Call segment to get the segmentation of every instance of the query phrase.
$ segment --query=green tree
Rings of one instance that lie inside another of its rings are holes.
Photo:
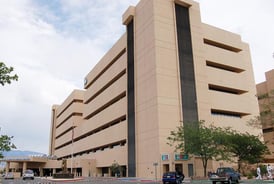
[[[203,121],[198,121],[200,122],[184,123],[184,126],[179,126],[175,131],[171,131],[170,135],[167,139],[170,146],[175,146],[175,149],[180,151],[183,153],[196,155],[201,157],[202,162],[204,171],[204,176],[208,175],[207,174],[207,165],[209,160],[213,159],[218,160],[222,159],[223,160],[227,159],[222,142],[222,136],[226,130],[217,127],[211,126],[205,126]]]
[[[2,135],[0,137],[0,158],[3,158],[3,151],[10,151],[12,149],[16,149],[16,147],[11,141],[13,137],[14,136]]]
[[[18,81],[16,80],[18,80],[18,78],[17,74],[11,75],[11,72],[15,71],[14,70],[14,68],[12,67],[8,67],[2,62],[0,62],[0,83],[3,87],[6,83],[9,84],[10,84],[12,80]]]
[[[240,133],[233,130],[228,130],[225,135],[224,133],[223,141],[224,147],[225,145],[226,152],[230,154],[232,159],[233,158],[237,158],[238,167],[238,171],[240,171],[242,163],[246,162],[250,164],[258,163],[262,161],[264,156],[269,153],[268,147],[262,142],[260,140],[258,136],[252,135],[248,133]]]
[[[114,162],[111,166],[110,169],[112,173],[116,176],[119,176],[122,170],[121,166],[115,161]]]
[[[248,133],[240,133],[228,127],[226,128],[216,127],[212,125],[208,126],[205,126],[203,121],[201,121],[197,123],[184,123],[184,126],[177,127],[177,129],[171,132],[170,136],[168,138],[168,144],[175,147],[176,150],[179,150],[183,153],[191,154],[195,155],[200,156],[203,164],[204,176],[206,176],[206,172],[207,164],[209,160],[221,160],[235,162],[235,158],[238,165],[239,172],[240,170],[241,163],[246,162],[251,164],[258,163],[262,161],[264,155],[270,153],[266,145],[260,141],[259,137]]]

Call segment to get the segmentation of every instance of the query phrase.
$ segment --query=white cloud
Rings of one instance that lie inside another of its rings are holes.
[[[121,22],[121,17],[123,12],[127,7],[129,2],[136,2],[137,0],[126,2],[121,0],[110,3],[107,1],[71,1],[73,0],[47,2],[42,0],[38,1],[24,0],[16,1],[12,0],[10,1],[0,1],[0,61],[4,61],[9,66],[13,66],[16,72],[19,76],[19,81],[2,87],[0,91],[0,115],[1,119],[0,124],[2,134],[6,134],[14,136],[14,143],[17,145],[18,149],[36,151],[47,153],[48,151],[51,108],[52,104],[60,104],[70,94],[73,89],[82,88],[84,76],[88,73],[113,43],[121,36],[124,31],[124,27]]]

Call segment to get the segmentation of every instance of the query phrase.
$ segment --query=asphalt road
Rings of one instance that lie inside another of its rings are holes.
[[[24,180],[20,179],[8,180],[0,180],[0,184],[66,184],[64,183],[71,184],[121,184],[161,184],[163,183],[159,181],[157,182],[150,180],[146,180],[131,178],[118,178],[120,179],[112,178],[84,178],[80,179],[77,181],[54,181],[49,179],[43,178],[36,178],[33,180]],[[240,184],[274,184],[274,181],[258,180],[244,180],[240,181]],[[207,180],[203,180],[199,181],[200,180],[194,180],[192,181],[188,179],[187,178],[184,182],[184,183],[203,184],[211,184],[211,182]]]
[[[36,178],[33,180],[23,180],[20,178],[21,179],[7,180],[2,179],[2,182],[1,180],[0,184],[65,184],[65,183],[69,184],[73,183],[74,184],[139,184],[143,183],[150,184],[161,184],[161,182],[157,182],[149,180],[143,180],[131,178],[132,179],[126,178],[122,178],[118,179],[114,178],[85,178],[79,179],[76,181],[69,181],[71,180],[61,181],[43,178]]]

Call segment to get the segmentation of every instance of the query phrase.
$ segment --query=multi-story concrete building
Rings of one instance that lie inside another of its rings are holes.
[[[54,155],[60,160],[66,160],[68,168],[84,176],[91,175],[103,175],[110,174],[110,168],[113,163],[118,163],[123,169],[123,175],[154,178],[156,174],[161,175],[164,171],[179,169],[187,176],[203,176],[203,170],[198,156],[188,157],[177,152],[167,144],[167,138],[172,130],[186,122],[195,122],[202,120],[209,124],[213,123],[217,126],[229,126],[239,131],[247,131],[252,134],[258,134],[262,131],[246,126],[246,122],[253,117],[259,115],[259,111],[248,43],[244,43],[239,35],[205,24],[201,22],[199,4],[191,0],[142,0],[134,7],[129,7],[122,17],[122,22],[127,28],[125,33],[86,76],[83,90],[74,90],[61,105],[52,107],[52,121],[50,141],[50,155]],[[220,163],[212,162],[207,166],[211,169],[215,169]],[[46,164],[42,168],[56,168],[53,172],[59,167]]]
[[[274,69],[265,73],[266,81],[257,84],[257,90],[259,102],[259,107],[260,107],[262,127],[264,140],[266,142],[271,154],[265,156],[266,162],[274,163],[274,147],[273,143],[274,139]]]

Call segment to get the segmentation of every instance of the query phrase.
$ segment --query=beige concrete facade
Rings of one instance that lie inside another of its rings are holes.
[[[135,7],[130,7],[121,18],[126,26],[134,19],[134,55],[135,129],[136,177],[155,178],[155,167],[160,175],[165,171],[172,170],[178,167],[187,175],[202,175],[202,167],[198,158],[193,157],[184,161],[175,159],[174,149],[166,144],[170,131],[173,130],[183,122],[182,99],[180,80],[179,56],[176,26],[175,4],[188,7],[191,33],[191,38],[196,89],[196,101],[199,120],[204,120],[208,123],[213,123],[217,126],[230,126],[238,130],[258,135],[261,131],[246,126],[246,121],[259,114],[258,103],[256,96],[256,91],[248,44],[241,41],[241,36],[214,27],[201,22],[199,4],[189,0],[180,1],[166,0],[143,0]],[[108,168],[116,161],[127,170],[128,164],[128,141],[127,86],[129,82],[127,75],[127,35],[125,33],[98,63],[85,78],[85,91],[73,92],[62,105],[56,108],[52,129],[53,133],[51,154],[61,159],[66,158],[70,160],[72,151],[74,160],[88,159],[95,160],[94,171],[98,175],[111,173]],[[73,148],[71,142],[72,126],[75,126]],[[209,168],[213,169],[220,163],[210,163]]]
[[[239,131],[247,132],[257,135],[262,132],[247,126],[246,122],[253,117],[259,115],[259,110],[249,48],[247,44],[242,41],[239,35],[202,23],[201,21],[199,4],[191,0],[142,0],[134,7],[129,7],[122,17],[122,21],[128,30],[85,77],[84,90],[74,90],[62,104],[53,106],[49,154],[57,157],[59,162],[55,164],[44,166],[48,168],[60,166],[60,160],[66,159],[68,168],[73,168],[74,173],[80,173],[84,176],[93,175],[110,175],[110,165],[116,162],[123,167],[123,175],[150,178],[160,177],[164,171],[179,169],[187,176],[203,176],[203,170],[199,157],[186,157],[174,152],[174,148],[167,145],[167,138],[172,130],[186,121],[185,117],[190,113],[198,114],[197,119],[219,126],[229,126]],[[194,78],[191,85],[195,85],[194,93],[189,93],[194,99],[188,103],[196,105],[195,112],[188,112],[183,103],[188,100],[188,96],[181,93],[187,88],[180,76],[192,69],[180,68],[181,55],[178,29],[178,17],[180,12],[188,12],[190,33],[191,37],[187,38],[191,47],[187,47],[186,55],[191,51]],[[212,161],[208,167],[211,171],[222,163]],[[134,155],[129,154],[129,150],[134,150]],[[134,41],[129,39],[132,32]],[[130,114],[133,106],[134,115]],[[132,103],[130,95],[134,94]],[[133,83],[133,89],[128,86]],[[133,31],[129,28],[133,25]],[[128,144],[133,140],[134,144]],[[132,67],[130,60],[134,63]],[[135,164],[130,166],[129,162]]]
[[[264,140],[267,144],[268,147],[271,153],[270,155],[266,155],[266,162],[274,163],[274,147],[273,143],[274,139],[274,121],[273,117],[274,109],[274,98],[273,100],[274,94],[274,69],[265,73],[265,75],[266,81],[261,83],[257,84],[257,90],[261,115],[263,134]]]

